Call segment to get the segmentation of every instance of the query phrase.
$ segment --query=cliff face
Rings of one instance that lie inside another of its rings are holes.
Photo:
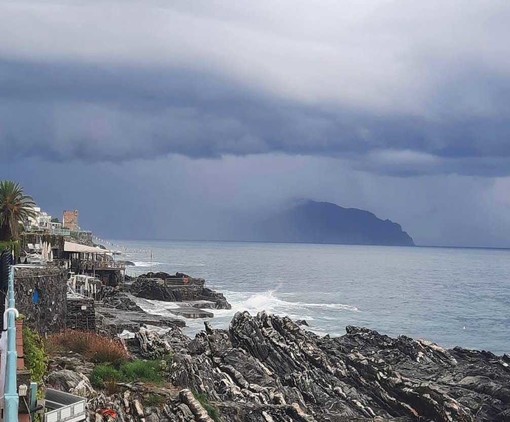
[[[408,246],[414,246],[414,240],[402,229],[400,225],[389,220],[381,220],[371,213],[360,209],[344,208],[331,203],[308,201],[265,221],[259,225],[257,239],[262,241],[315,243],[349,244],[372,245]]]

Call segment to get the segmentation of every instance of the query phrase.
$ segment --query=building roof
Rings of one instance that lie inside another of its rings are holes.
[[[72,242],[65,241],[64,246],[64,251],[66,252],[77,253],[89,253],[106,254],[111,253],[111,251],[97,247],[93,247]]]

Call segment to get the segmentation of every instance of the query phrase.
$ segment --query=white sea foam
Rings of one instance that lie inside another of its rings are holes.
[[[287,315],[292,318],[299,319],[314,320],[319,310],[334,310],[341,311],[360,312],[357,307],[350,305],[338,303],[325,303],[323,304],[317,303],[295,302],[279,298],[277,290],[268,290],[268,291],[253,293],[245,293],[224,291],[227,300],[232,304],[232,309],[233,313],[240,311],[247,311],[253,314],[264,310],[270,313],[281,315]]]
[[[159,262],[154,262],[156,261],[151,262],[147,261],[133,261],[133,262],[135,265],[135,267],[150,267],[154,266],[165,265],[165,263]]]
[[[181,305],[176,302],[168,302],[136,298],[137,304],[148,313],[165,316],[171,316],[185,321],[187,326],[184,331],[189,335],[194,335],[205,327],[203,325],[204,320],[208,320],[216,328],[227,328],[232,318],[236,312],[248,311],[250,314],[254,315],[261,311],[283,316],[287,316],[294,320],[303,319],[309,322],[326,319],[322,311],[341,311],[358,312],[357,308],[353,306],[337,303],[329,303],[321,304],[317,303],[295,302],[279,299],[277,290],[269,290],[255,293],[251,292],[222,291],[227,299],[232,305],[232,309],[212,309],[214,316],[213,318],[196,319],[188,319],[171,315],[169,310],[173,308],[177,308]],[[312,323],[311,329],[318,334],[325,334],[327,332]]]

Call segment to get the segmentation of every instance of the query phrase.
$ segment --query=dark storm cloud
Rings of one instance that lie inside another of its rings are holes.
[[[294,198],[307,198],[361,208],[401,223],[419,244],[508,246],[510,193],[510,42],[510,4],[504,0],[487,1],[435,0],[412,2],[405,0],[321,0],[320,6],[305,0],[262,0],[251,2],[221,0],[171,1],[70,0],[60,1],[17,0],[0,2],[0,177],[18,180],[43,208],[58,216],[63,208],[80,209],[82,225],[104,236],[155,238],[221,238],[233,217],[266,215]]]
[[[41,156],[51,160],[79,159],[86,161],[127,161],[141,158],[150,159],[170,154],[214,158],[224,155],[242,155],[276,152],[294,155],[313,155],[349,158],[358,168],[376,172],[405,175],[410,174],[451,172],[466,174],[501,175],[510,173],[510,129],[508,112],[510,97],[502,96],[505,86],[497,78],[487,84],[494,88],[493,103],[498,102],[497,112],[475,116],[465,112],[455,111],[432,117],[407,115],[401,113],[377,114],[336,106],[312,106],[276,98],[256,92],[248,87],[206,73],[183,69],[147,69],[125,66],[102,66],[16,62],[3,60],[0,64],[1,73],[0,96],[0,146],[12,156]],[[444,92],[445,97],[452,96],[457,87]]]
[[[247,9],[236,2],[123,2],[5,2],[0,8],[0,145],[7,156],[36,156],[51,160],[79,159],[88,162],[128,161],[176,154],[212,158],[272,153],[348,158],[356,168],[376,173],[402,175],[454,173],[490,176],[510,174],[510,66],[508,45],[502,42],[509,34],[507,19],[510,15],[510,6],[505,2],[472,2],[468,8],[460,1],[432,1],[422,4],[399,1],[324,2],[320,8],[298,1],[281,2],[261,1]]]

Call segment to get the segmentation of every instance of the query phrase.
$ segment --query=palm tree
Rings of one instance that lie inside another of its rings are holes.
[[[24,195],[22,186],[17,183],[10,181],[0,181],[0,240],[18,240],[20,222],[35,215],[34,207],[35,203],[30,196]]]

